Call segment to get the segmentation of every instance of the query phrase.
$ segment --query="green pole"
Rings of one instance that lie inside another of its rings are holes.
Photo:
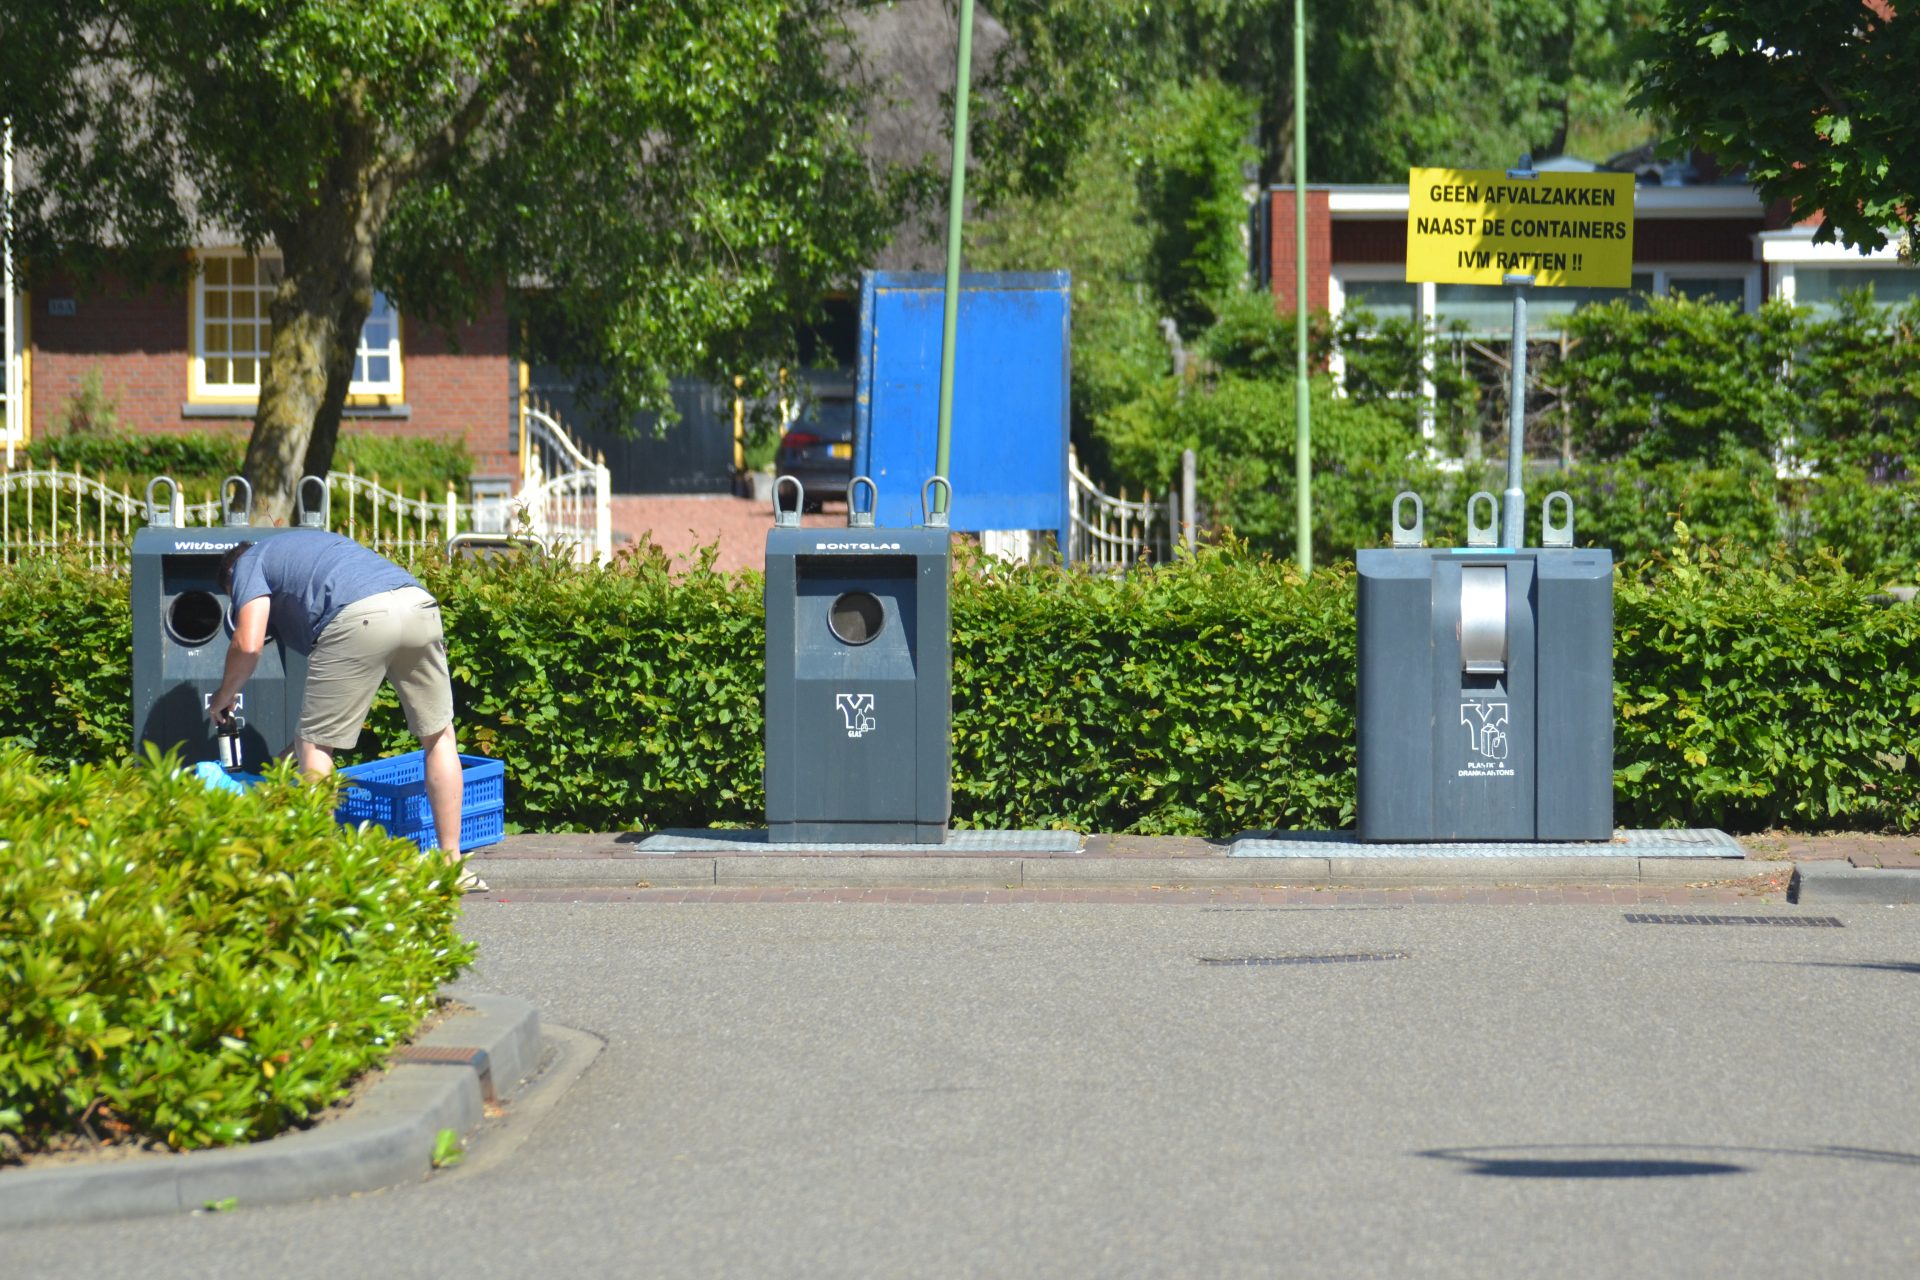
[[[1306,104],[1307,88],[1305,47],[1304,0],[1294,0],[1294,169],[1296,256],[1295,296],[1296,310],[1296,542],[1298,563],[1303,576],[1312,571],[1309,363],[1308,358],[1308,285],[1306,161]]]
[[[950,459],[951,413],[960,283],[968,121],[973,0],[961,0],[949,211],[935,473],[947,477]],[[948,497],[944,487],[936,489],[933,499],[937,511],[945,511]]]

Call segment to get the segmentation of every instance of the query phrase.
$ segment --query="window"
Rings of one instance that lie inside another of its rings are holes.
[[[1920,269],[1897,267],[1819,267],[1802,265],[1794,268],[1795,285],[1793,301],[1823,312],[1831,309],[1843,294],[1871,288],[1875,303],[1884,307],[1899,306],[1920,295]]]
[[[1510,286],[1441,284],[1435,287],[1435,324],[1444,331],[1458,322],[1470,333],[1478,336],[1511,335],[1513,292]],[[1528,334],[1538,337],[1559,333],[1570,313],[1594,305],[1623,299],[1636,307],[1653,287],[1651,274],[1636,272],[1630,289],[1571,287],[1529,288],[1526,295]]]
[[[1668,296],[1699,302],[1730,303],[1745,307],[1748,281],[1744,276],[1700,276],[1696,277],[1678,277],[1670,279],[1667,290]]]
[[[257,399],[268,355],[270,301],[282,278],[281,259],[275,254],[255,258],[228,251],[204,254],[194,291],[192,394],[199,398],[248,402]],[[359,337],[349,394],[358,397],[398,396],[402,393],[400,336],[397,314],[385,295],[375,292],[372,309]]]
[[[1342,310],[1363,306],[1377,320],[1397,319],[1411,321],[1417,318],[1419,298],[1419,285],[1404,281],[1355,279],[1344,282]]]
[[[268,306],[281,277],[279,258],[256,259],[235,255],[215,255],[205,258],[199,282],[198,330],[196,347],[201,373],[199,391],[212,395],[254,398],[258,393],[268,340]]]
[[[397,315],[385,295],[376,291],[370,313],[362,329],[356,355],[352,391],[359,393],[399,393],[398,373],[400,362],[399,327]]]

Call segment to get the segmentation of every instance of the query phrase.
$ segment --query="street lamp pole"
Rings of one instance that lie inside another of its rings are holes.
[[[938,411],[935,474],[949,477],[952,398],[960,285],[973,16],[974,0],[961,0],[954,119]],[[935,490],[933,500],[935,511],[946,511],[949,491],[942,485]]]
[[[1294,96],[1293,147],[1296,247],[1295,300],[1296,322],[1296,546],[1298,563],[1303,576],[1311,574],[1312,560],[1310,398],[1309,394],[1306,169],[1306,77],[1304,0],[1294,0]]]

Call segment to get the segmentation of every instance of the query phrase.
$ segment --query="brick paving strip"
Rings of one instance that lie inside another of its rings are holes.
[[[973,889],[936,889],[901,887],[530,888],[474,895],[477,899],[498,903],[773,904],[970,905],[1072,904],[1222,907],[1387,907],[1454,904],[1507,905],[1691,906],[1785,900],[1785,876],[1776,874],[1709,886],[1608,886],[1369,888],[1226,887]]]

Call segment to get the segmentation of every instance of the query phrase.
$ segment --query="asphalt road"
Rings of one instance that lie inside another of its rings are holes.
[[[603,1036],[608,1047],[545,1116],[485,1140],[518,1147],[411,1187],[347,1200],[0,1236],[0,1276],[24,1277],[385,1276],[1892,1276],[1920,1275],[1920,1017],[1920,911],[1851,907],[1839,929],[1631,924],[1623,907],[1239,908],[1089,906],[476,904],[468,921],[484,948],[471,986],[534,999],[549,1020]],[[1319,963],[1207,965],[1202,959],[1383,956]],[[1714,911],[1808,917],[1821,912],[1771,906]]]

